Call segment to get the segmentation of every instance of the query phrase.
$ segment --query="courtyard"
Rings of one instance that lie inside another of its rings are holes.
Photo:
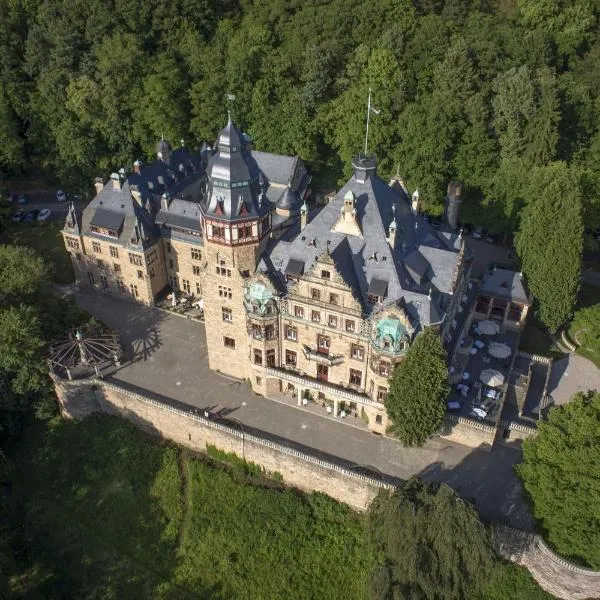
[[[126,361],[106,378],[116,383],[158,398],[172,399],[200,411],[220,405],[228,421],[241,429],[324,457],[394,483],[419,473],[425,479],[447,482],[465,497],[474,499],[483,518],[497,520],[520,528],[531,529],[531,519],[527,508],[521,497],[521,487],[513,472],[513,465],[520,460],[521,453],[519,445],[503,445],[495,447],[492,453],[482,449],[471,449],[436,437],[421,448],[405,448],[393,439],[372,434],[360,427],[355,427],[352,420],[338,418],[253,394],[245,382],[227,378],[209,370],[205,342],[204,325],[190,320],[154,309],[149,309],[115,297],[77,292],[76,297],[80,306],[120,333]]]

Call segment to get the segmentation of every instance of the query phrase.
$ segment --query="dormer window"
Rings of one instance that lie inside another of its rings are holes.
[[[368,299],[370,303],[377,303],[382,302],[383,298],[379,296],[372,294],[368,294]]]
[[[331,278],[331,274],[330,271],[326,270],[321,270],[321,278],[324,279],[328,280]]]

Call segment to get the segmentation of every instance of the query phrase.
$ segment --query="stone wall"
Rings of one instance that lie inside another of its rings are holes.
[[[124,417],[151,434],[161,436],[196,451],[205,451],[208,444],[227,452],[233,452],[273,473],[279,472],[286,483],[308,492],[319,491],[360,511],[366,510],[380,489],[393,489],[393,485],[371,478],[280,444],[258,437],[204,418],[184,408],[151,399],[108,382],[94,379],[69,382],[52,375],[62,415],[68,418],[83,419],[95,412],[103,412]],[[600,573],[577,567],[555,555],[539,537],[504,526],[496,526],[493,540],[500,555],[527,568],[545,590],[564,600],[580,600],[600,598]],[[492,427],[474,422],[470,424],[459,418],[450,423],[452,430],[447,437],[454,434],[475,447],[493,442]]]
[[[309,492],[320,491],[361,511],[367,508],[380,489],[392,489],[393,486],[357,473],[333,463],[327,462],[289,447],[260,438],[210,420],[183,409],[142,396],[105,381],[93,380],[71,382],[55,379],[57,395],[64,416],[81,420],[94,412],[102,412],[124,417],[150,433],[161,436],[196,451],[205,451],[208,444],[227,452],[233,452],[273,473],[279,472],[287,484]]]
[[[500,555],[527,568],[542,588],[557,597],[566,600],[582,600],[600,598],[600,572],[593,571],[576,566],[561,558],[549,549],[540,536],[530,534],[504,526],[497,526],[493,538],[496,549]]]
[[[482,447],[491,450],[493,444],[496,436],[497,428],[494,426],[482,423],[463,417],[458,417],[451,415],[447,415],[445,422],[440,433],[440,437],[469,447],[476,448]]]

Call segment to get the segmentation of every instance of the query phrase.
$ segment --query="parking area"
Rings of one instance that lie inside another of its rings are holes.
[[[485,334],[475,321],[461,340],[461,344],[451,367],[452,390],[448,402],[448,411],[457,415],[496,425],[499,417],[505,392],[507,388],[510,369],[518,344],[519,332],[510,330],[500,331],[495,334]],[[498,350],[504,349],[506,355],[500,358],[492,354],[503,355]]]

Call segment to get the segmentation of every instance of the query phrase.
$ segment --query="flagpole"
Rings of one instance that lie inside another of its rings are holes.
[[[365,144],[365,149],[364,153],[366,159],[367,156],[368,146],[369,122],[370,120],[371,106],[371,88],[369,88],[368,102],[367,115],[366,127]]]

